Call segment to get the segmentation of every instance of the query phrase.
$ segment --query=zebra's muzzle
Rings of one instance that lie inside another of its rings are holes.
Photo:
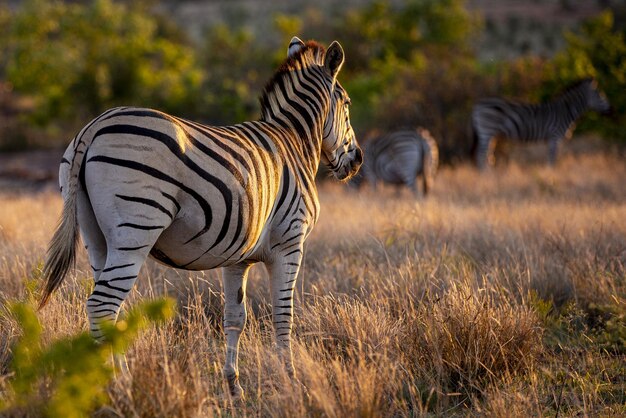
[[[344,165],[341,170],[335,172],[336,178],[341,181],[348,180],[358,172],[363,162],[363,154],[360,148],[357,147],[355,150],[355,157],[349,163]]]
[[[355,156],[354,160],[351,161],[351,168],[358,170],[361,165],[363,162],[363,153],[361,149],[357,147],[355,152]]]

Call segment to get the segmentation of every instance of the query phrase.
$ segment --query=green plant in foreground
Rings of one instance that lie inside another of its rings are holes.
[[[123,353],[135,339],[141,330],[147,327],[150,323],[164,321],[173,315],[175,305],[173,299],[163,299],[144,303],[132,309],[125,318],[112,325],[104,325],[104,341],[98,344],[87,332],[57,340],[47,347],[43,347],[41,339],[41,325],[32,306],[24,303],[14,303],[9,310],[15,317],[24,332],[13,348],[12,370],[15,374],[10,384],[14,397],[9,401],[5,401],[0,404],[0,413],[15,411],[25,407],[34,408],[38,414],[53,417],[82,417],[106,401],[105,390],[113,374],[113,370],[108,361],[112,353]],[[43,383],[52,388],[50,397],[42,397],[38,395],[39,387]]]

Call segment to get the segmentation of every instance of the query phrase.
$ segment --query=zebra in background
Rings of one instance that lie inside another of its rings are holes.
[[[122,107],[106,111],[82,129],[66,150],[60,168],[60,182],[64,203],[61,221],[51,241],[44,269],[45,287],[40,307],[44,306],[53,292],[62,282],[74,260],[79,228],[87,249],[96,285],[86,303],[92,336],[102,339],[100,323],[114,322],[148,254],[166,265],[188,270],[202,270],[222,267],[225,298],[224,329],[227,349],[224,371],[232,397],[242,397],[243,391],[238,380],[238,345],[246,320],[245,296],[247,276],[251,266],[259,261],[265,263],[270,273],[273,321],[277,346],[289,373],[294,374],[291,346],[294,286],[303,256],[303,243],[319,217],[319,205],[314,177],[320,162],[328,166],[337,179],[346,180],[357,172],[362,162],[362,155],[349,120],[350,98],[336,78],[344,62],[344,50],[335,40],[328,49],[313,41],[305,43],[295,36],[288,46],[288,57],[265,87],[261,100],[262,116],[260,120],[224,127],[206,126],[150,109]],[[126,368],[124,358],[117,358],[118,367]]]
[[[548,159],[552,166],[556,161],[559,146],[563,138],[570,139],[575,128],[575,121],[588,110],[592,110],[602,113],[609,112],[610,105],[604,94],[598,90],[597,81],[589,78],[570,85],[557,97],[551,101],[539,104],[529,104],[516,102],[500,98],[490,98],[481,100],[474,105],[472,113],[472,121],[475,138],[475,155],[477,166],[482,169],[495,163],[494,152],[497,140],[506,138],[523,142],[530,142],[547,141],[549,150]]]
[[[424,196],[432,189],[435,174],[438,166],[438,148],[436,142],[428,130],[421,128],[414,130],[400,131],[373,137],[364,148],[364,163],[360,174],[355,177],[354,184],[359,188],[365,180],[374,188],[379,181],[397,185],[407,185],[417,196],[418,192],[417,180],[418,176],[422,176]]]

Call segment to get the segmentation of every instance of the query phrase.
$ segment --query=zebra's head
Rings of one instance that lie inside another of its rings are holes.
[[[363,153],[357,142],[349,117],[349,107],[351,102],[346,92],[340,84],[336,81],[334,90],[331,96],[331,101],[330,110],[324,126],[324,132],[322,144],[321,162],[326,165],[337,179],[342,180],[347,180],[357,173],[363,162]],[[335,44],[340,48],[339,44]]]
[[[586,86],[586,94],[588,107],[592,110],[596,111],[599,113],[608,113],[611,109],[610,104],[606,96],[598,87],[597,80],[591,78],[584,80],[583,84]]]
[[[334,177],[340,180],[347,180],[357,173],[363,161],[363,154],[358,144],[349,119],[349,108],[351,101],[346,91],[337,80],[338,74],[344,62],[344,51],[338,42],[334,41],[326,51],[323,59],[322,72],[330,94],[329,110],[323,125],[323,132],[320,161],[332,172]],[[288,52],[290,57],[306,45],[295,36],[290,43]]]

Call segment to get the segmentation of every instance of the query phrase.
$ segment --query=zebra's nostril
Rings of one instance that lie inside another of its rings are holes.
[[[354,159],[355,164],[361,164],[363,161],[363,154],[360,148],[357,148],[356,150],[355,161]]]

